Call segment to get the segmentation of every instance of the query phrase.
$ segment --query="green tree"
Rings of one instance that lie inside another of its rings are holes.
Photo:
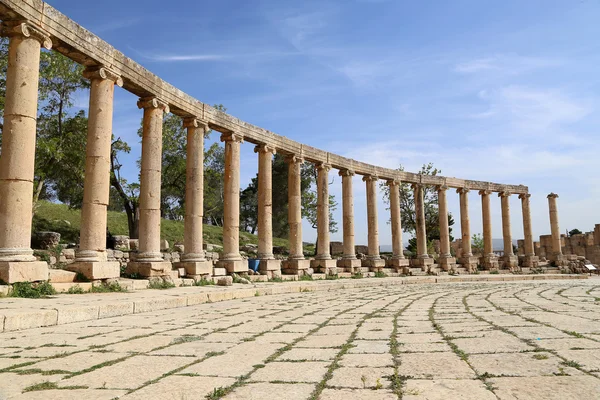
[[[581,234],[584,233],[580,230],[576,228],[575,229],[571,229],[573,230],[568,231],[568,236],[572,236],[577,234]]]
[[[126,179],[121,176],[121,171],[122,165],[119,159],[119,154],[128,154],[131,150],[130,146],[124,141],[118,138],[112,142],[111,151],[111,199],[118,198],[121,205],[121,210],[125,210],[127,216],[129,236],[134,239],[139,238],[139,183],[128,183]]]
[[[255,234],[258,223],[258,178],[256,177],[251,180],[249,185],[240,193],[240,228],[245,231]]]
[[[224,174],[225,162],[224,147],[218,143],[214,143],[205,151],[204,166],[204,218],[210,225],[223,226],[224,204]]]
[[[483,255],[484,249],[484,240],[482,235],[480,234],[474,234],[472,237],[472,245],[471,243],[473,254],[476,255]]]

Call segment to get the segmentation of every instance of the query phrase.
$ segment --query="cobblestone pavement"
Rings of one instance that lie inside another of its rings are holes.
[[[439,399],[598,399],[600,391],[600,279],[565,281],[409,285],[264,296],[0,334],[0,399],[240,399],[408,399],[412,400]]]

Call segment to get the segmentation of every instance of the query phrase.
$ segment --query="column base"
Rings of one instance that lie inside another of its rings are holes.
[[[337,267],[340,272],[345,272],[354,273],[358,271],[361,266],[361,260],[354,258],[356,259],[341,259],[337,260]]]
[[[398,258],[392,258],[387,260],[386,265],[387,266],[397,271],[395,272],[404,272],[404,269],[410,265],[410,263],[409,259],[403,258],[402,259]]]
[[[438,264],[443,271],[447,271],[454,270],[456,267],[456,258],[454,257],[440,257],[438,260]]]
[[[310,260],[300,259],[289,259],[283,261],[282,266],[282,271],[284,274],[297,275],[301,276],[306,274],[305,273],[310,267]]]
[[[281,260],[273,259],[261,259],[259,263],[259,272],[263,275],[267,275],[268,270],[269,271],[281,271]]]
[[[115,261],[111,262],[105,261],[88,262],[84,261],[78,262],[77,261],[72,264],[68,265],[65,269],[69,271],[77,272],[83,274],[87,279],[92,280],[119,278],[120,276],[120,263]]]
[[[537,256],[530,255],[526,255],[521,258],[520,256],[522,268],[523,267],[528,268],[537,268],[539,265],[539,257]]]
[[[382,259],[378,258],[380,259],[362,259],[361,262],[361,267],[369,268],[370,272],[378,272],[382,270],[385,266],[386,265],[386,261]]]
[[[475,256],[467,256],[459,258],[458,262],[462,267],[467,269],[468,272],[472,272],[476,271],[479,264],[479,258]]]
[[[429,267],[430,266],[434,264],[434,259],[427,256],[428,257],[421,257],[413,259],[410,260],[410,266],[413,267],[420,267],[423,271],[427,271]]]
[[[561,254],[552,254],[547,257],[549,262],[554,262],[558,263],[566,259],[565,255]]]
[[[221,268],[225,268],[228,274],[246,272],[248,271],[248,262],[245,260],[239,259],[241,260],[220,260],[216,262],[216,267]]]
[[[499,258],[501,264],[504,270],[505,269],[514,270],[518,269],[519,259],[517,256],[513,255],[506,255]]]
[[[172,269],[172,263],[163,261],[147,262],[140,262],[137,261],[133,262],[129,262],[126,268],[126,274],[136,274],[143,277],[165,276],[170,274],[170,272]]]
[[[498,257],[494,254],[488,254],[480,258],[481,264],[486,270],[498,270],[499,268],[499,262]]]
[[[329,275],[333,275],[337,274],[337,260],[329,259],[316,259],[314,260],[310,260],[310,264],[311,268],[313,268],[315,272],[321,273],[325,273]]]
[[[0,261],[0,281],[9,284],[20,282],[46,281],[49,279],[48,264],[43,261],[15,262],[16,261]]]
[[[173,268],[184,268],[185,270],[186,276],[199,275],[208,275],[213,276],[213,265],[212,261],[204,260],[206,261],[184,261],[178,262],[173,264]]]

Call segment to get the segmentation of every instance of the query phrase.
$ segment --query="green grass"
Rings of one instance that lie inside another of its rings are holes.
[[[56,291],[48,281],[38,283],[24,282],[18,282],[13,284],[10,294],[11,297],[32,298],[38,298],[45,297],[56,294]]]
[[[33,223],[33,231],[52,231],[61,233],[61,242],[78,242],[79,232],[81,222],[80,209],[71,209],[66,205],[53,203],[40,200]],[[183,242],[184,234],[184,223],[180,221],[161,219],[161,238],[167,240],[171,245],[177,242]],[[128,226],[126,213],[109,211],[107,219],[109,233],[113,235],[128,235]],[[222,245],[223,241],[223,234],[221,226],[203,225],[203,231],[204,241],[211,244]],[[245,232],[240,232],[240,244],[258,244],[258,236]],[[289,243],[287,239],[273,238],[273,246],[283,246],[289,249]],[[314,246],[306,246],[305,251],[310,254]]]

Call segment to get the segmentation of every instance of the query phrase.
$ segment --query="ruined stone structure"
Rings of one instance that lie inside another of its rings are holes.
[[[216,268],[232,273],[246,271],[247,266],[241,256],[239,239],[240,147],[244,141],[252,143],[258,156],[259,184],[259,247],[260,271],[267,275],[282,271],[291,274],[302,274],[310,268],[330,274],[338,269],[353,272],[360,268],[378,271],[386,267],[402,272],[410,265],[427,272],[436,261],[427,252],[423,197],[423,186],[436,186],[439,195],[441,236],[439,264],[443,270],[455,269],[457,260],[450,255],[446,199],[447,189],[454,188],[460,196],[460,214],[463,249],[457,262],[470,272],[480,264],[489,269],[517,267],[517,260],[512,253],[508,198],[516,194],[522,201],[524,244],[520,264],[529,267],[537,265],[538,259],[533,250],[528,187],[521,185],[510,185],[437,176],[428,176],[374,166],[311,147],[242,121],[197,100],[159,78],[50,6],[38,0],[0,0],[0,18],[3,22],[1,34],[9,38],[9,52],[3,145],[0,161],[0,279],[6,282],[46,280],[48,275],[46,262],[36,261],[31,249],[32,191],[38,95],[38,71],[41,47],[59,52],[85,66],[85,75],[91,82],[88,136],[86,155],[84,201],[82,213],[81,244],[70,267],[92,280],[119,277],[119,263],[108,259],[104,241],[109,188],[109,160],[114,91],[116,85],[138,96],[138,107],[143,109],[139,247],[133,262],[128,263],[128,271],[143,276],[167,275],[174,266],[160,254],[160,188],[163,114],[171,112],[180,117],[187,130],[187,175],[185,223],[185,250],[175,267],[184,269],[189,276],[209,274]],[[220,132],[225,146],[224,236],[223,251],[216,265],[206,259],[202,244],[203,176],[202,159],[203,135],[209,129]],[[289,168],[289,258],[282,263],[272,256],[271,160],[276,151],[285,155]],[[303,162],[313,163],[318,172],[318,245],[316,258],[306,261],[302,249],[300,167]],[[338,170],[342,178],[343,200],[343,255],[338,261],[330,255],[328,177],[332,169]],[[410,261],[404,258],[398,188],[401,182],[412,184],[416,201],[418,255]],[[362,175],[367,190],[368,246],[366,256],[359,261],[355,250],[352,176]],[[393,256],[387,262],[379,255],[379,235],[377,223],[377,183],[381,179],[390,187]],[[468,191],[478,192],[482,200],[486,250],[482,260],[472,256],[468,201]],[[507,244],[504,257],[500,260],[492,253],[490,196],[497,192],[502,198],[502,227]],[[555,197],[550,196],[550,215],[553,222],[553,258],[561,258]]]

